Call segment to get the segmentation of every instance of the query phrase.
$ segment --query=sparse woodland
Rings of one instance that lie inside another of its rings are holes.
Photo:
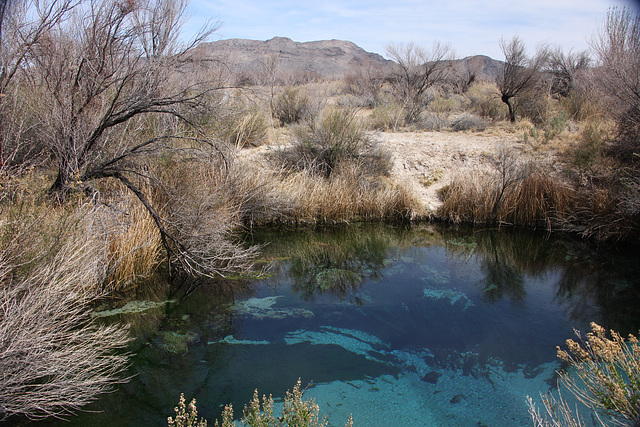
[[[97,325],[88,314],[97,301],[125,295],[141,281],[157,272],[171,282],[185,275],[212,278],[251,274],[258,248],[246,246],[238,237],[238,230],[267,225],[310,226],[363,221],[410,221],[435,220],[481,224],[513,225],[571,232],[590,239],[637,243],[640,235],[640,18],[627,9],[611,9],[589,52],[563,52],[550,46],[529,55],[521,39],[501,40],[503,67],[494,81],[478,79],[479,69],[456,67],[451,47],[439,43],[425,49],[416,44],[388,46],[394,66],[379,68],[363,65],[337,80],[289,72],[279,66],[277,56],[265,57],[258,73],[236,73],[226,57],[203,58],[196,47],[217,29],[212,23],[188,42],[180,35],[187,5],[185,0],[2,0],[0,7],[0,415],[36,418],[68,415],[120,381],[127,362],[128,333],[123,327]],[[393,151],[380,148],[380,134],[406,131],[466,132],[517,135],[528,156],[507,146],[488,161],[492,169],[473,175],[459,174],[440,188],[441,206],[431,212],[405,183],[393,179]]]

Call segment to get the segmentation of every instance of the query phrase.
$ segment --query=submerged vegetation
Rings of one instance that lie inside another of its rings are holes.
[[[89,314],[99,304],[123,305],[141,282],[158,273],[176,288],[185,276],[204,282],[252,275],[259,248],[244,241],[242,231],[258,226],[321,226],[363,221],[411,221],[435,219],[456,223],[514,225],[572,232],[585,237],[638,243],[640,228],[640,72],[640,18],[627,9],[611,9],[593,48],[598,67],[591,67],[584,56],[546,50],[529,59],[520,39],[502,43],[506,61],[497,81],[477,80],[478,69],[452,70],[450,46],[435,44],[430,51],[413,44],[388,47],[395,64],[388,69],[356,70],[343,81],[308,81],[278,70],[276,58],[264,62],[262,84],[247,91],[224,63],[199,57],[196,47],[217,29],[208,24],[190,43],[181,43],[180,29],[187,1],[31,0],[2,2],[0,73],[0,350],[0,416],[66,417],[121,381],[128,359],[129,333],[124,325],[101,323]],[[407,183],[393,180],[394,155],[380,147],[375,132],[401,129],[452,132],[501,132],[522,134],[529,156],[506,148],[492,159],[493,169],[459,174],[440,191],[442,206],[430,212]],[[343,298],[380,267],[385,236],[356,243],[370,255],[356,266],[349,250],[301,243],[291,275],[305,299],[324,292]],[[314,402],[302,401],[299,383],[288,397],[280,423],[305,411],[308,421],[321,425]],[[519,293],[501,286],[501,277],[519,272],[487,262],[487,296]],[[263,399],[262,410],[256,396],[244,417],[263,418],[274,401]],[[195,409],[188,415],[182,399],[176,425],[199,423]],[[267,146],[267,155],[254,153]]]

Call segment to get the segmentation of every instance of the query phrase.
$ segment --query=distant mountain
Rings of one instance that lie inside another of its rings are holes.
[[[275,37],[269,40],[263,41],[243,39],[228,39],[200,44],[198,51],[200,58],[212,58],[221,59],[236,72],[252,74],[261,70],[261,61],[272,55],[277,55],[279,70],[291,73],[310,73],[332,78],[340,78],[355,68],[362,67],[387,67],[394,63],[375,53],[368,52],[350,41],[330,40],[306,42],[297,42],[285,37]],[[450,62],[456,74],[463,75],[470,70],[474,73],[476,80],[494,80],[498,72],[501,62],[482,55],[478,55]]]
[[[464,73],[471,72],[475,74],[475,80],[488,81],[494,81],[498,74],[503,63],[504,62],[496,60],[484,55],[476,55],[452,61],[452,66],[455,72],[459,75],[463,75]]]
[[[290,72],[307,73],[315,73],[327,77],[341,77],[354,67],[371,65],[377,67],[385,67],[391,62],[378,54],[368,52],[351,42],[338,40],[331,40],[307,42],[297,42],[285,37],[275,37],[269,40],[263,41],[240,39],[229,39],[206,43],[199,46],[200,54],[206,57],[210,54],[218,57],[223,57],[228,64],[240,72],[255,72],[260,70],[260,61],[273,54],[277,55],[280,69]]]

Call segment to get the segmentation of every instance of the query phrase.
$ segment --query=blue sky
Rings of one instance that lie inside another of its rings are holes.
[[[501,37],[509,38],[517,34],[523,39],[531,53],[539,43],[549,43],[561,46],[566,51],[587,49],[589,41],[610,6],[632,5],[629,0],[497,0],[482,2],[467,0],[446,1],[396,0],[392,1],[362,0],[334,0],[324,1],[302,0],[265,1],[255,0],[192,0],[189,7],[191,18],[184,30],[188,32],[208,19],[218,20],[222,26],[212,39],[240,38],[266,40],[276,36],[288,37],[299,42],[332,39],[350,40],[368,51],[383,54],[387,44],[413,42],[429,47],[435,40],[451,44],[459,58],[480,53],[502,60],[498,42]]]

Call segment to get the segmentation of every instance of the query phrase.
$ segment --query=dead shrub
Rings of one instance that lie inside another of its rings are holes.
[[[152,189],[153,199],[163,210],[162,214],[165,219],[163,226],[170,236],[182,243],[178,246],[170,246],[168,256],[172,263],[177,262],[186,272],[207,275],[225,276],[247,273],[251,271],[257,248],[243,248],[233,235],[242,222],[244,207],[242,201],[251,195],[235,193],[238,188],[248,190],[242,187],[234,187],[236,176],[232,155],[223,156],[209,155],[200,151],[192,152],[184,150],[182,154],[167,157],[154,166],[157,185]]]
[[[95,211],[82,206],[71,217],[63,215],[54,220],[50,211],[48,219],[58,223],[59,229],[43,228],[40,220],[26,220],[17,228],[8,227],[7,222],[3,221],[0,231],[3,243],[0,249],[0,358],[0,409],[3,417],[19,414],[32,418],[63,417],[72,413],[122,381],[120,374],[126,368],[128,357],[121,352],[129,340],[127,330],[119,325],[99,325],[92,321],[90,314],[92,304],[100,295],[107,268],[106,250],[93,222]],[[39,248],[37,257],[32,256],[32,248],[23,247],[26,242]]]
[[[489,122],[485,119],[476,115],[471,114],[467,113],[464,113],[454,119],[451,123],[451,129],[455,131],[467,131],[465,130],[481,131],[485,130],[489,126]]]

